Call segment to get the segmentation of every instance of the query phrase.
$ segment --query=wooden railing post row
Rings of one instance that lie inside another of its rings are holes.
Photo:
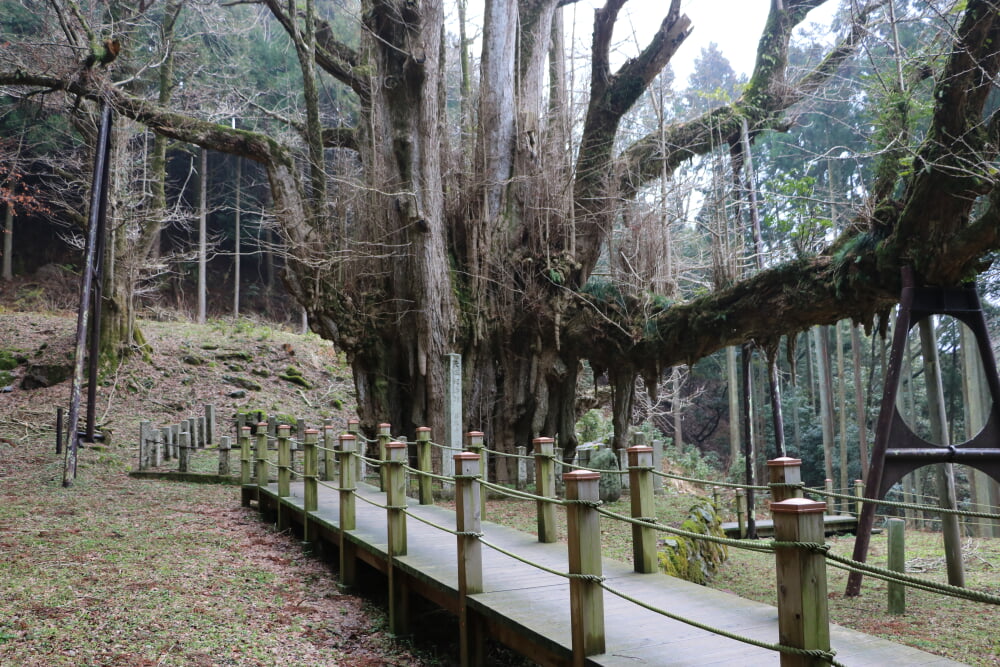
[[[279,498],[290,496],[291,464],[290,425],[282,424],[277,427],[278,453],[278,494]]]
[[[471,431],[466,434],[467,444],[465,449],[479,457],[479,468],[478,473],[483,480],[488,480],[487,454],[484,450],[484,433],[480,431]],[[480,494],[480,501],[481,505],[480,509],[482,518],[486,517],[486,501],[487,493],[481,489]]]
[[[382,468],[385,474],[387,514],[387,540],[389,604],[389,619],[390,633],[396,636],[406,635],[409,630],[408,588],[405,578],[395,565],[395,557],[406,555],[407,550],[405,478],[403,465],[407,457],[407,445],[401,442],[391,441],[385,445],[386,458],[383,459]]]
[[[802,649],[830,651],[830,644],[825,559],[824,554],[799,546],[785,546],[775,545],[778,604],[779,642],[784,645]],[[828,504],[803,498],[795,497],[771,504],[776,542],[822,543],[824,538],[824,513]],[[816,667],[829,664],[826,660],[807,656],[781,653],[780,664],[784,667]]]
[[[778,457],[767,462],[771,502],[780,502],[791,498],[802,497],[802,488],[785,486],[786,484],[802,484],[801,469],[801,459],[786,457]]]
[[[355,474],[357,469],[354,459],[355,455],[356,439],[355,434],[341,434],[339,438],[339,520],[340,542],[339,554],[340,562],[340,585],[343,590],[348,590],[354,587],[356,580],[356,548],[353,542],[348,538],[347,533],[356,529],[355,499],[354,495],[356,488]]]
[[[323,451],[320,452],[319,460],[321,480],[326,481],[332,481],[334,478],[334,456],[331,455],[334,448],[335,435],[335,429],[333,425],[325,425],[323,428]]]
[[[248,426],[241,426],[239,430],[240,462],[241,482],[242,486],[251,484],[252,474],[250,440],[251,428]]]
[[[385,462],[387,459],[387,446],[391,439],[391,425],[388,423],[380,423],[378,427],[378,433],[377,437],[378,443],[378,458],[380,462],[379,471],[379,489],[384,492],[387,492],[387,469]]]
[[[278,474],[277,484],[278,490],[277,515],[276,523],[278,531],[288,529],[288,513],[283,507],[281,499],[289,496],[292,466],[290,434],[290,426],[286,424],[279,424],[277,430],[278,462],[277,460]]]
[[[318,509],[318,441],[319,431],[315,429],[307,429],[304,431],[303,446],[303,500],[305,512],[313,512]]]
[[[628,464],[628,473],[630,480],[631,518],[639,520],[655,520],[655,510],[652,468],[654,455],[653,448],[642,445],[627,448]],[[656,532],[654,528],[632,524],[632,535],[634,570],[638,573],[658,573],[659,566],[656,539]]]
[[[566,490],[567,512],[567,533],[569,572],[574,575],[599,578],[602,574],[600,524],[596,504],[599,499],[599,472],[576,470],[563,475]],[[573,656],[573,665],[581,667],[585,664],[587,656],[603,653],[605,648],[603,590],[599,581],[580,577],[570,577],[570,602]]]
[[[347,433],[354,435],[357,439],[360,433],[360,421],[356,418],[349,418],[347,422]],[[361,456],[355,457],[356,463],[356,481],[364,481],[365,477],[365,463]],[[360,445],[356,448],[355,453],[366,454],[364,445]]]
[[[460,658],[462,667],[485,664],[483,636],[478,623],[470,618],[467,605],[467,595],[483,592],[482,546],[477,535],[481,530],[481,488],[474,478],[479,475],[479,456],[471,452],[462,452],[454,455],[455,467],[458,474],[456,481],[456,530],[460,533],[457,538],[459,610]]]
[[[550,437],[541,437],[533,439],[536,474],[536,495],[547,498],[555,498],[554,457],[554,439]],[[537,499],[537,529],[539,542],[548,543],[553,543],[557,541],[556,519],[556,509],[553,503]]]
[[[264,421],[257,424],[256,443],[256,482],[258,487],[263,488],[268,485],[268,442],[267,425]]]
[[[423,472],[432,473],[431,427],[421,426],[416,429],[417,447],[417,469]],[[423,505],[434,505],[432,479],[424,475],[420,475],[418,479],[418,489],[419,503]]]

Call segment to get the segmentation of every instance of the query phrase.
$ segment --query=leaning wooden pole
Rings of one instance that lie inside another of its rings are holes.
[[[73,379],[71,386],[70,408],[68,419],[68,439],[64,465],[63,486],[68,488],[76,477],[79,440],[78,425],[86,346],[95,263],[95,252],[97,248],[98,227],[97,220],[102,213],[102,199],[106,202],[106,179],[111,130],[111,108],[106,102],[102,105],[100,129],[95,154],[93,185],[91,194],[90,213],[84,257],[78,315]]]

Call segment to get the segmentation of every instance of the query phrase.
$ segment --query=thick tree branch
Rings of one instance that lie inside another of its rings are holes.
[[[782,116],[783,112],[826,83],[839,67],[855,50],[866,31],[867,20],[875,4],[856,15],[847,35],[815,68],[792,85],[788,85],[785,79],[790,38],[795,26],[802,21],[809,10],[821,4],[824,0],[810,0],[796,3],[786,3],[783,11],[774,4],[762,35],[753,76],[741,98],[730,105],[711,110],[690,121],[672,124],[662,134],[659,129],[634,142],[616,159],[615,172],[621,195],[631,197],[645,184],[672,173],[684,162],[697,155],[705,154],[738,137],[743,117],[747,119],[751,136],[764,129],[784,129],[790,122]]]

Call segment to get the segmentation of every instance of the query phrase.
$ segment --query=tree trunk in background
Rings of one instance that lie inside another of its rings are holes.
[[[851,494],[851,486],[849,482],[848,468],[849,458],[848,454],[847,427],[846,383],[844,345],[841,322],[834,323],[838,378],[837,387],[837,407],[839,415],[839,479],[840,493]],[[840,501],[840,511],[845,514],[849,513],[849,501]]]
[[[744,483],[751,487],[756,485],[756,452],[753,419],[753,409],[751,369],[752,365],[752,345],[748,343],[741,347],[741,386],[742,408],[741,412],[743,429],[743,453],[745,461],[744,474]],[[756,539],[755,510],[755,494],[753,488],[748,488],[746,492],[747,508],[747,539]]]
[[[982,368],[977,341],[966,326],[959,326],[962,355],[962,387],[965,423],[965,440],[970,440],[980,432],[985,425],[985,417],[992,402],[986,400],[982,375]],[[978,469],[969,467],[967,471],[970,485],[970,497],[973,504],[973,512],[990,512],[992,506],[990,500],[990,477]],[[993,521],[986,519],[972,519],[972,535],[979,537],[994,537]]]
[[[674,435],[673,443],[678,452],[683,449],[684,443],[682,425],[683,410],[682,407],[682,388],[683,384],[680,370],[675,366],[672,370],[672,380],[671,384],[672,388],[673,399],[671,403],[671,409],[673,421]]]
[[[232,157],[235,161],[235,170],[234,235],[234,280],[233,303],[233,317],[238,317],[240,313],[241,249],[241,225],[242,165],[242,158],[238,155]],[[233,124],[235,130],[236,121],[234,117]]]
[[[200,152],[199,183],[199,217],[198,240],[198,298],[197,323],[204,324],[206,320],[207,283],[206,279],[207,261],[207,150],[201,147]]]
[[[832,374],[830,362],[829,345],[826,326],[820,325],[813,329],[816,342],[815,346],[818,376],[819,406],[821,420],[824,460],[824,474],[826,479],[834,479],[832,463],[834,444],[834,427]]]
[[[923,356],[930,424],[935,443],[945,447],[950,446],[948,423],[939,357],[937,339],[934,327],[934,317],[921,319],[918,325]],[[955,586],[964,586],[964,566],[962,560],[961,537],[958,518],[955,514],[942,514],[941,519],[948,573],[948,583]],[[953,510],[957,508],[954,474],[954,465],[949,463],[935,465],[940,507]]]
[[[2,252],[2,272],[0,272],[4,281],[9,281],[13,280],[12,267],[13,229],[13,223],[14,219],[12,206],[8,203],[5,207]]]
[[[804,381],[796,379],[797,368],[793,368],[791,375],[791,383],[789,389],[791,396],[793,408],[792,413],[793,443],[795,452],[801,457],[802,448],[801,429],[800,411],[801,407],[801,388]],[[801,343],[798,342],[800,334],[796,333],[786,339],[786,346],[792,345],[795,340],[794,346],[798,347]],[[805,359],[807,369],[809,365],[808,346],[808,335],[806,332],[804,340],[806,346],[807,354]]]
[[[854,376],[855,417],[858,431],[859,455],[861,470],[861,479],[867,480],[870,461],[867,437],[867,415],[862,384],[863,370],[861,354],[861,339],[858,324],[851,322],[850,328]]]
[[[729,426],[730,458],[730,469],[735,465],[741,453],[740,405],[739,364],[737,357],[737,347],[730,346],[726,348],[726,361],[728,384]]]

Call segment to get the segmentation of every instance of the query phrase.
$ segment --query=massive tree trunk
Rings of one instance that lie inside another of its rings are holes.
[[[353,365],[361,417],[366,429],[388,419],[400,433],[422,423],[441,427],[444,353],[458,351],[464,355],[467,428],[480,427],[504,450],[546,430],[572,448],[576,375],[582,358],[615,376],[619,443],[628,421],[627,379],[641,374],[655,381],[666,367],[696,360],[718,349],[752,340],[768,349],[784,334],[849,317],[866,324],[898,298],[900,265],[912,263],[925,283],[952,284],[978,270],[981,258],[1000,246],[1000,190],[993,188],[991,165],[996,152],[982,114],[990,83],[997,72],[1000,23],[992,0],[969,0],[938,83],[928,140],[917,150],[912,174],[871,204],[872,220],[859,220],[825,253],[782,264],[689,301],[652,307],[612,286],[589,280],[627,201],[690,158],[737,140],[744,120],[751,136],[792,123],[784,112],[827,81],[864,36],[863,15],[817,68],[793,82],[787,70],[790,31],[822,0],[789,0],[772,4],[754,72],[739,101],[659,130],[615,152],[620,122],[683,41],[691,26],[675,0],[648,46],[612,73],[609,57],[614,23],[625,0],[611,0],[596,13],[587,109],[574,169],[567,168],[567,125],[550,117],[559,107],[543,76],[559,0],[488,3],[489,29],[484,36],[476,140],[469,146],[455,141],[444,101],[442,4],[438,1],[364,0],[359,49],[343,44],[307,1],[300,16],[288,16],[281,0],[264,0],[295,46],[303,71],[305,121],[295,126],[307,143],[304,160],[269,136],[230,128],[169,111],[103,83],[101,72],[87,78],[61,77],[13,67],[0,69],[0,85],[61,90],[86,98],[107,97],[118,110],[166,136],[258,161],[265,166],[284,240],[291,253],[284,278],[317,331],[339,343]],[[354,91],[360,106],[357,128],[319,128],[310,70],[313,64]],[[333,180],[355,186],[323,194],[328,157],[320,147],[353,150],[357,163]],[[326,197],[350,199],[345,220],[330,221]],[[471,174],[453,174],[470,150],[475,156]],[[972,220],[973,201],[988,194],[982,215]]]

